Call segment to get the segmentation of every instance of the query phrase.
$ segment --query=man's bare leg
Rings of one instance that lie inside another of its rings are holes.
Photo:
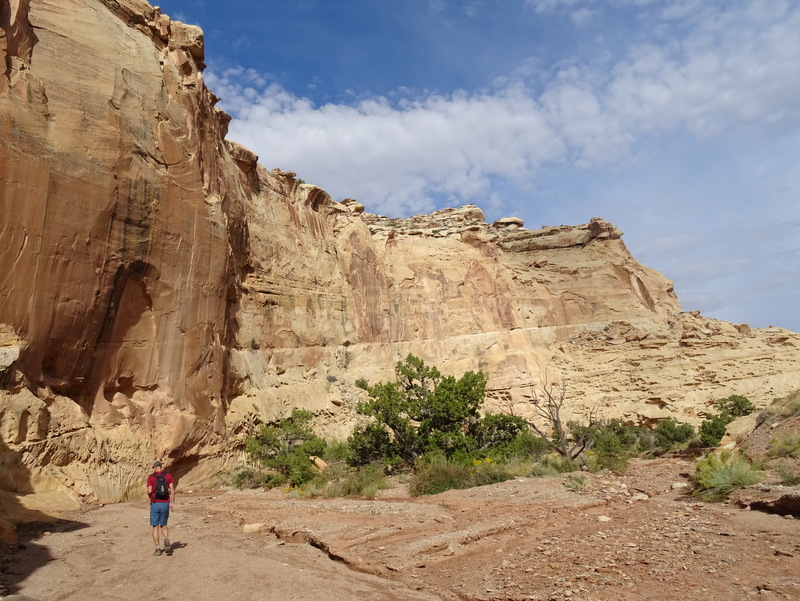
[[[166,525],[161,528],[161,532],[163,536],[164,542],[164,548],[167,554],[171,554],[171,544],[169,540],[169,531]]]

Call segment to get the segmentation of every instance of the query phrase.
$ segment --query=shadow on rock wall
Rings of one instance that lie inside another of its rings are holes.
[[[0,598],[17,593],[22,582],[35,571],[54,559],[47,546],[39,542],[47,533],[71,531],[86,527],[85,523],[59,518],[26,506],[25,496],[8,491],[0,491]],[[18,453],[8,447],[0,437],[0,466],[19,465]]]

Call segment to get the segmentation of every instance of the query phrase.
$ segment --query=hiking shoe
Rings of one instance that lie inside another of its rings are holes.
[[[161,556],[163,552],[163,550],[162,549],[157,547],[158,548],[155,548],[153,555],[156,556]]]
[[[172,549],[171,544],[169,538],[165,538],[164,541],[164,551],[165,551],[167,555],[172,555]]]

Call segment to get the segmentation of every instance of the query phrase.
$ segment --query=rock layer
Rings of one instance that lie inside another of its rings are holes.
[[[0,0],[0,50],[7,68],[0,78],[0,300],[0,489],[22,493],[50,491],[109,503],[140,492],[142,479],[154,457],[163,458],[184,483],[200,481],[232,463],[238,444],[255,424],[285,415],[295,406],[313,410],[320,433],[343,437],[351,426],[362,391],[353,385],[359,377],[374,381],[392,378],[394,363],[412,352],[451,375],[481,369],[488,375],[488,407],[524,411],[533,385],[566,380],[571,413],[578,415],[597,405],[603,415],[643,423],[666,415],[697,422],[713,400],[737,392],[761,405],[800,387],[798,335],[781,329],[753,330],[682,312],[670,281],[631,258],[618,228],[596,217],[585,224],[528,230],[517,217],[488,223],[475,205],[400,220],[373,215],[352,198],[339,203],[318,187],[298,182],[293,173],[263,168],[254,153],[224,138],[230,117],[215,107],[217,99],[203,84],[203,32],[174,21],[142,0],[74,0],[67,9],[61,0]]]

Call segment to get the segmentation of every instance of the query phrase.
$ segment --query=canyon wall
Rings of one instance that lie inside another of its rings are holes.
[[[596,217],[581,225],[528,229],[514,217],[487,224],[480,209],[472,205],[400,220],[373,215],[354,199],[336,203],[319,187],[298,182],[293,173],[263,167],[253,153],[225,137],[230,117],[215,107],[218,99],[203,85],[203,31],[177,22],[140,0],[0,0],[0,50],[5,66],[0,85],[0,487],[17,495],[58,493],[67,498],[111,502],[139,494],[153,458],[162,458],[185,486],[205,480],[235,462],[239,443],[255,425],[287,415],[294,406],[313,410],[319,433],[343,438],[353,424],[356,404],[364,393],[353,384],[361,377],[373,382],[392,378],[394,363],[413,352],[448,375],[481,369],[488,375],[488,408],[524,411],[533,386],[565,380],[572,415],[598,407],[601,414],[643,424],[664,416],[697,422],[715,399],[742,393],[761,406],[800,387],[800,336],[779,328],[753,330],[682,311],[669,280],[633,260],[618,228]]]
[[[13,463],[3,473],[0,488],[37,489],[67,484],[80,493],[115,499],[135,484],[150,458],[175,452],[192,457],[225,439],[224,394],[229,348],[234,344],[237,273],[247,256],[246,201],[255,193],[223,139],[229,117],[213,107],[216,100],[202,81],[203,38],[200,29],[172,22],[143,2],[24,0],[2,3],[4,74],[0,79],[0,166],[3,269],[0,278],[0,324],[5,347],[18,356],[6,370],[2,436],[8,445],[23,445],[14,460],[32,465],[32,480],[19,483]]]

